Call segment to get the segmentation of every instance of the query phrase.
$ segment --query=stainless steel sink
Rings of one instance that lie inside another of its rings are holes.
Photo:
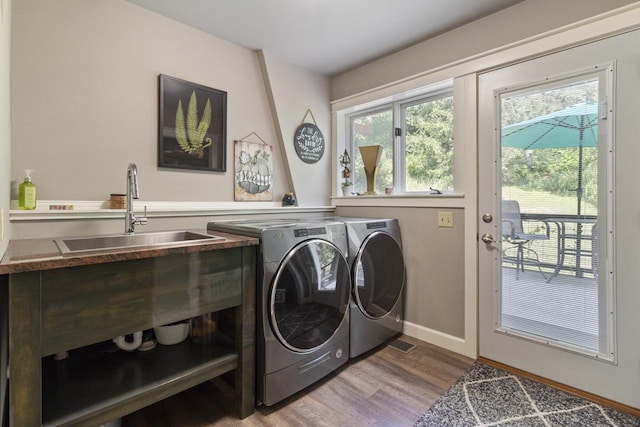
[[[61,239],[56,239],[55,242],[63,255],[87,252],[143,247],[202,242],[202,241],[223,240],[223,237],[188,231],[170,231],[166,232],[144,233],[132,235],[117,235],[95,236]]]

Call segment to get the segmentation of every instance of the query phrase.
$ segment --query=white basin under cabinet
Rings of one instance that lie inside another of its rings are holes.
[[[8,285],[10,382],[10,425],[15,426],[94,426],[125,415],[227,372],[235,370],[236,412],[241,419],[254,411],[255,246],[226,247],[216,250],[194,251],[192,247],[187,253],[171,252],[161,256],[9,274]],[[189,340],[170,346],[159,345],[147,352],[102,352],[112,338],[209,313],[220,312],[220,339],[204,344]],[[54,360],[54,355],[66,351],[70,356],[62,361]]]

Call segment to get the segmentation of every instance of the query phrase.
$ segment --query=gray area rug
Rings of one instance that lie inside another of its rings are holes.
[[[452,386],[414,425],[414,427],[449,427],[522,426],[570,426],[583,427],[616,426],[621,427],[640,426],[640,419],[594,403],[550,387],[478,362],[475,362]]]

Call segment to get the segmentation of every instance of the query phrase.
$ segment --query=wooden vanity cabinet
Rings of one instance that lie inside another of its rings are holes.
[[[248,246],[208,251],[166,255],[157,257],[13,274],[9,275],[9,302],[10,426],[36,426],[97,425],[127,414],[227,372],[235,370],[236,412],[241,419],[254,411],[255,246]],[[115,337],[220,310],[232,311],[232,327],[219,333],[232,335],[208,344],[195,343],[189,340],[173,346],[158,345],[151,351],[102,353],[101,348]],[[70,357],[60,361],[54,360],[53,355],[67,351]]]

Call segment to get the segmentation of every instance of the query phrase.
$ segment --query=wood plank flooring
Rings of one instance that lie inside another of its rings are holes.
[[[426,409],[438,399],[471,364],[473,360],[407,336],[400,336],[401,340],[417,345],[407,354],[388,346],[383,346],[351,361],[319,382],[278,404],[271,407],[259,406],[255,413],[241,421],[233,413],[233,390],[224,380],[218,379],[205,383],[125,417],[122,422],[123,427],[153,427],[284,426],[311,426],[388,427],[412,426]]]

